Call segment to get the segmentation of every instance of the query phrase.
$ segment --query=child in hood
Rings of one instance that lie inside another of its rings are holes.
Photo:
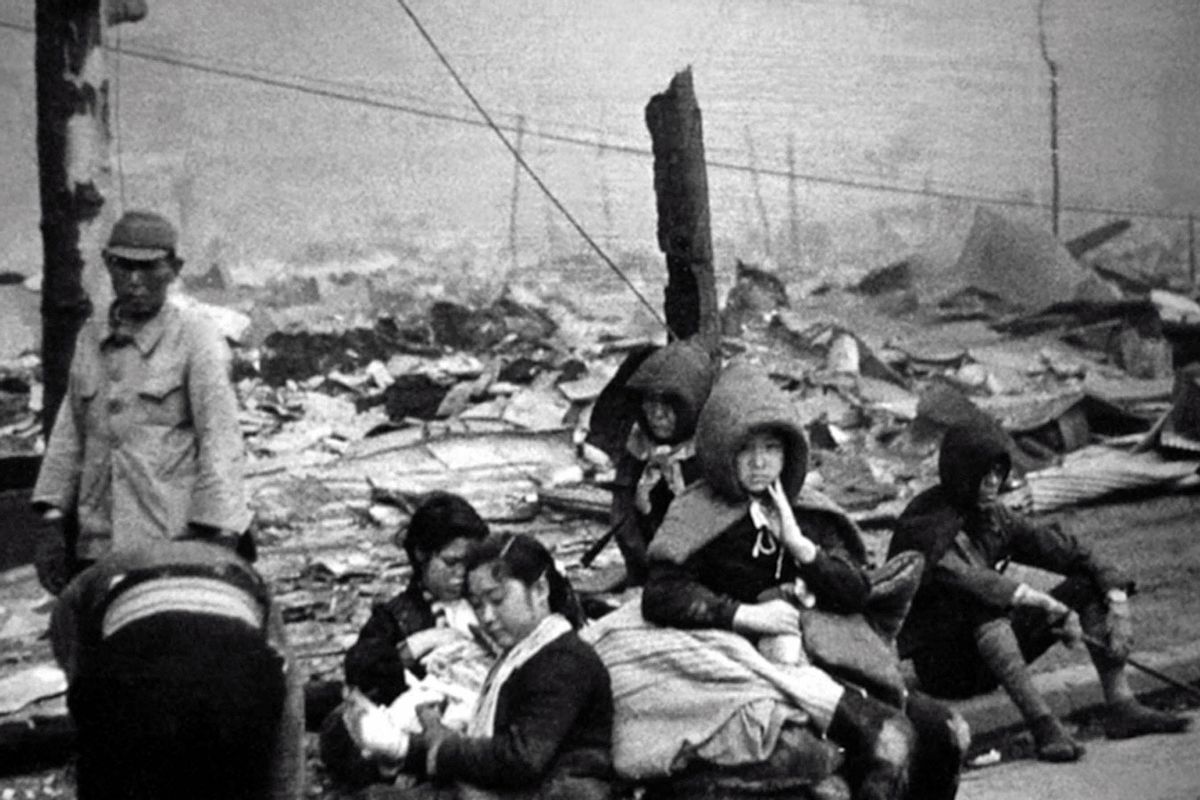
[[[636,418],[618,462],[612,505],[612,522],[617,528],[615,537],[625,561],[629,585],[643,585],[646,573],[646,550],[662,521],[673,498],[701,475],[693,442],[697,418],[711,388],[714,372],[712,361],[702,346],[690,341],[678,341],[654,352],[637,369],[627,382],[628,406],[635,408]]]
[[[758,642],[765,637],[801,635],[801,614],[796,605],[810,605],[835,614],[854,614],[866,610],[874,586],[866,567],[866,552],[857,527],[837,505],[817,492],[803,488],[807,467],[807,441],[790,399],[760,369],[735,364],[720,376],[699,418],[695,444],[704,477],[675,500],[649,550],[649,574],[641,605],[645,619],[663,625],[734,630]],[[818,726],[856,758],[858,797],[903,797],[911,759],[914,794],[923,797],[954,797],[966,741],[965,724],[940,703],[914,693],[908,701],[909,722],[898,708],[837,684],[814,683],[814,693],[806,709]],[[791,593],[800,603],[778,597]]]
[[[899,518],[889,552],[917,551],[925,556],[927,569],[899,638],[900,654],[912,658],[922,688],[940,697],[965,698],[1003,686],[1033,732],[1040,759],[1057,762],[1078,760],[1085,750],[1069,734],[1034,687],[1027,665],[1059,640],[1073,647],[1088,636],[1088,647],[1108,704],[1106,736],[1116,738],[1185,730],[1188,718],[1149,709],[1135,700],[1125,674],[1124,659],[1130,651],[1131,633],[1128,599],[1134,583],[1074,537],[1005,508],[996,498],[1012,467],[1005,440],[997,429],[981,425],[954,427],[945,434],[939,454],[940,483],[914,498]],[[1047,570],[1065,579],[1045,593],[1004,573],[1011,561]]]

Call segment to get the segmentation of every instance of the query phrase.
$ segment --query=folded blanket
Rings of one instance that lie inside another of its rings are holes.
[[[785,667],[768,662],[746,638],[732,632],[712,629],[686,630],[656,626],[642,619],[639,596],[580,632],[608,667],[612,682],[615,712],[613,738],[614,764],[619,775],[635,781],[666,776],[678,771],[694,758],[725,767],[766,761],[775,747],[784,721],[807,721],[802,706],[811,708],[812,696],[841,691],[825,673],[809,666]],[[820,710],[832,715],[832,708]]]

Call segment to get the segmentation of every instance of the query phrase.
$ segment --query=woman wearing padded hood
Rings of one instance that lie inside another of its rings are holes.
[[[673,498],[701,476],[693,442],[697,418],[711,388],[714,374],[712,361],[702,346],[690,341],[677,341],[651,354],[634,373],[625,386],[630,406],[636,409],[636,417],[617,467],[611,514],[616,539],[626,565],[629,585],[643,585],[646,575],[646,551],[664,517]]]
[[[666,626],[731,629],[754,639],[800,633],[800,611],[786,599],[759,600],[787,586],[830,612],[850,614],[864,611],[873,590],[859,529],[838,506],[817,492],[802,488],[807,470],[807,441],[790,399],[759,369],[737,364],[721,374],[699,418],[695,443],[704,476],[675,501],[649,551],[649,574],[641,605],[645,619]],[[953,798],[967,738],[964,723],[940,703],[919,695],[909,698],[909,714],[919,733],[897,708],[833,682],[812,681],[812,700],[805,708],[818,726],[850,752],[858,798],[903,798],[911,760],[913,797]]]
[[[1185,729],[1188,719],[1144,707],[1132,696],[1123,665],[1132,643],[1127,599],[1134,584],[1075,538],[1052,526],[1038,524],[996,502],[999,490],[1012,466],[1003,433],[995,426],[962,426],[946,431],[939,455],[940,484],[915,497],[899,518],[890,547],[891,554],[914,550],[924,554],[928,566],[899,639],[901,656],[911,657],[923,689],[941,697],[962,698],[1003,686],[1032,730],[1041,760],[1075,761],[1084,749],[1070,736],[1033,685],[1027,665],[1059,640],[1073,647],[1085,634],[1106,647],[1088,646],[1110,708],[1104,731],[1109,738],[1125,738],[1155,732],[1173,732]],[[1040,568],[1066,577],[1047,594],[1004,574],[1010,560]]]

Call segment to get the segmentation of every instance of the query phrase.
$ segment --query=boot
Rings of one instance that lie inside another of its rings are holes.
[[[1134,698],[1128,698],[1110,704],[1107,717],[1104,723],[1105,736],[1110,739],[1125,739],[1153,733],[1175,733],[1185,731],[1189,726],[1190,720],[1186,717],[1156,710],[1143,705]]]
[[[849,689],[843,695],[836,708],[828,730],[829,737],[844,747],[851,763],[859,766],[854,770],[859,778],[855,800],[899,800],[905,796],[907,789],[909,764],[915,744],[916,734],[911,724],[900,711],[877,700]]]
[[[1052,715],[1045,715],[1033,720],[1030,725],[1036,745],[1038,758],[1043,761],[1063,763],[1076,761],[1084,755],[1086,749],[1072,737],[1058,719]]]

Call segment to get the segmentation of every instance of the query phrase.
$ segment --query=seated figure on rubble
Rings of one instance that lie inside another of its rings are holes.
[[[344,662],[346,684],[372,703],[388,707],[398,725],[415,724],[415,706],[439,694],[450,702],[446,708],[447,724],[465,723],[464,708],[469,710],[496,656],[465,594],[464,558],[470,545],[487,537],[488,527],[468,501],[452,492],[436,491],[426,496],[415,510],[404,534],[403,545],[413,572],[406,588],[385,602],[375,605]],[[381,773],[377,764],[363,758],[349,738],[342,721],[341,708],[326,717],[320,737],[322,763],[338,781],[353,788],[393,780],[394,774]]]
[[[596,654],[575,632],[584,620],[577,597],[545,547],[529,535],[496,535],[472,545],[466,555],[468,596],[488,634],[503,652],[488,676],[464,733],[443,726],[436,713],[421,713],[421,732],[398,731],[375,707],[363,702],[349,703],[344,713],[350,735],[366,757],[427,780],[412,788],[395,792],[398,798],[527,798],[531,800],[607,800],[614,796],[611,751],[613,701],[608,673]]]
[[[654,352],[642,362],[625,385],[628,403],[636,415],[623,451],[617,461],[611,518],[616,530],[615,537],[625,562],[628,586],[644,585],[646,572],[646,551],[664,517],[671,500],[700,476],[693,440],[697,418],[711,388],[714,372],[712,362],[704,348],[691,341],[677,341]]]
[[[1052,525],[1041,525],[999,503],[998,494],[1012,466],[1006,440],[998,427],[982,425],[953,427],[944,436],[939,455],[940,483],[914,498],[899,518],[889,552],[918,551],[929,564],[899,637],[900,655],[911,657],[922,688],[938,697],[963,698],[1004,687],[1032,731],[1039,758],[1050,762],[1076,761],[1085,750],[1067,731],[1035,687],[1027,665],[1059,640],[1070,646],[1086,641],[1109,707],[1104,729],[1108,738],[1125,738],[1149,733],[1182,731],[1188,718],[1150,709],[1134,699],[1123,667],[1132,642],[1128,597],[1134,583],[1077,539]],[[1004,573],[1010,561],[1042,568],[1065,578],[1047,593]]]
[[[808,676],[805,710],[821,732],[847,749],[846,774],[857,798],[894,798],[911,796],[925,798],[954,798],[969,737],[965,722],[941,702],[905,689],[891,638],[899,628],[920,576],[921,558],[909,556],[869,572],[860,530],[838,506],[814,490],[802,488],[807,470],[807,441],[790,399],[760,369],[736,364],[721,374],[700,416],[696,441],[704,478],[675,500],[650,550],[649,576],[641,603],[646,620],[668,626],[733,630],[753,641],[774,660],[783,659]],[[781,654],[778,645],[792,641],[791,654]]]
[[[251,565],[224,546],[196,541],[158,541],[111,552],[80,573],[64,589],[53,612],[50,634],[54,652],[68,679],[67,705],[77,731],[76,789],[80,800],[237,799],[297,800],[304,796],[303,685],[285,640],[281,615],[271,602],[269,589]]]

